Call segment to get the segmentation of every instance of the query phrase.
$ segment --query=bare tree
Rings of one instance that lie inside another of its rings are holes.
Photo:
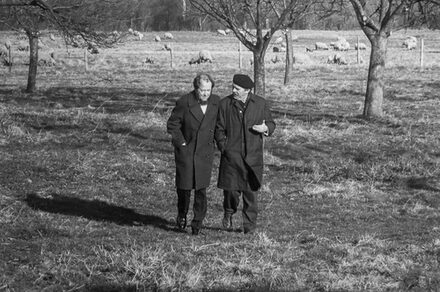
[[[189,0],[190,4],[198,10],[211,16],[224,26],[232,30],[241,43],[243,43],[253,54],[255,89],[256,94],[265,96],[265,55],[268,47],[273,36],[277,31],[291,26],[298,19],[309,11],[314,1],[296,0],[219,0],[215,1],[207,0]],[[268,29],[264,29],[267,18],[272,20]],[[246,27],[249,23],[250,27]]]
[[[392,30],[397,30],[402,28],[421,19],[421,14],[416,12],[427,5],[439,5],[438,1],[408,0],[349,0],[356,14],[357,19],[363,31],[371,43],[371,51],[366,93],[363,114],[366,117],[382,117],[383,111],[384,73],[388,39],[391,34]],[[395,21],[402,18],[406,14],[406,21],[403,23]]]
[[[108,13],[114,9],[119,10],[120,1],[116,0],[96,1],[72,0],[0,0],[0,7],[4,7],[1,15],[0,22],[8,25],[11,29],[24,31],[29,41],[29,50],[30,54],[28,80],[26,92],[31,92],[35,91],[38,62],[38,44],[42,29],[56,29],[64,36],[67,41],[85,46],[109,46],[118,40],[113,35],[98,30],[105,26],[106,21],[114,20],[114,18],[108,19]]]

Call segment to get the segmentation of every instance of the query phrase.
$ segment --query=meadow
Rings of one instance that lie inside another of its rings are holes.
[[[350,63],[345,66],[326,63],[333,51],[305,52],[317,41],[330,42],[343,35],[352,45],[357,39],[368,44],[362,31],[293,31],[299,38],[294,43],[295,60],[292,82],[284,86],[284,63],[270,61],[276,55],[284,59],[284,53],[273,53],[270,47],[266,57],[266,97],[270,102],[277,126],[274,135],[265,140],[265,163],[264,184],[258,196],[260,209],[257,234],[250,235],[222,230],[222,191],[216,187],[219,156],[217,152],[211,186],[208,191],[208,213],[201,236],[178,232],[174,225],[176,214],[173,149],[165,126],[176,99],[192,89],[192,80],[201,70],[210,73],[216,81],[215,93],[223,97],[230,93],[232,75],[241,72],[252,75],[251,53],[243,49],[242,69],[238,67],[238,41],[232,36],[219,36],[210,32],[172,32],[175,39],[158,43],[153,41],[156,32],[146,32],[143,41],[132,39],[88,57],[88,71],[84,67],[83,50],[64,46],[58,35],[54,42],[44,35],[40,57],[53,48],[57,65],[38,68],[37,92],[25,93],[27,77],[27,52],[15,52],[12,72],[2,65],[0,71],[0,291],[348,291],[440,291],[440,142],[440,37],[437,31],[408,31],[395,32],[390,38],[385,77],[384,118],[367,120],[361,116],[367,82],[369,49],[359,52],[364,62],[357,64],[357,51],[341,52]],[[409,34],[425,39],[424,67],[419,67],[419,50],[407,51],[400,46]],[[214,59],[212,63],[189,65],[188,61],[202,49],[210,50]],[[14,40],[21,42],[14,33],[2,32],[0,38]],[[170,52],[161,49],[166,42],[173,47],[173,67],[170,63]],[[240,212],[234,216],[234,226],[240,226]],[[143,63],[147,56],[155,61],[152,65]]]

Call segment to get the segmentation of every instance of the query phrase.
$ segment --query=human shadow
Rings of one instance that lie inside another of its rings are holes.
[[[146,215],[140,214],[131,209],[110,204],[106,202],[95,200],[91,201],[57,194],[52,194],[47,197],[41,197],[34,193],[26,194],[25,202],[33,209],[52,213],[77,216],[86,218],[91,220],[111,222],[121,225],[129,225],[133,226],[144,225],[150,225],[169,231],[177,231],[173,226],[172,228],[173,223],[165,219],[155,215]]]

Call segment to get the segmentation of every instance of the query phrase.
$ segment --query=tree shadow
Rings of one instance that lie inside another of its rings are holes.
[[[57,194],[52,194],[47,197],[41,197],[36,194],[31,193],[26,195],[25,202],[33,209],[52,213],[77,216],[86,218],[91,220],[111,222],[121,225],[129,225],[133,226],[146,225],[151,225],[167,231],[177,231],[177,228],[171,227],[174,223],[155,215],[145,215],[137,213],[131,209],[110,204],[106,202],[95,200],[91,201]]]
[[[65,109],[74,108],[85,108],[91,111],[111,113],[123,113],[133,111],[140,111],[161,113],[165,113],[175,104],[175,100],[186,92],[162,92],[148,91],[136,88],[91,86],[87,87],[58,86],[39,90],[33,93],[27,93],[23,92],[19,95],[24,95],[30,98],[18,98],[14,93],[14,89],[0,87],[0,96],[5,96],[6,100],[14,100],[14,102],[27,104],[31,103],[40,105],[50,108],[61,105]]]

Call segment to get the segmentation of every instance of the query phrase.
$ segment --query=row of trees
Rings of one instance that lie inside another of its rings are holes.
[[[109,32],[109,28],[113,29],[129,16],[131,28],[137,25],[145,26],[149,14],[152,19],[160,11],[166,13],[160,18],[164,20],[181,19],[190,23],[198,19],[199,26],[209,18],[216,21],[216,24],[231,30],[242,44],[254,53],[254,69],[255,93],[265,96],[265,55],[270,42],[275,33],[280,30],[288,30],[302,25],[311,19],[319,19],[323,21],[342,15],[355,15],[358,25],[363,31],[371,43],[371,53],[363,116],[367,117],[382,116],[382,107],[384,83],[383,79],[388,39],[392,31],[415,25],[426,24],[440,7],[439,0],[215,0],[179,0],[179,5],[173,0],[125,0],[0,0],[0,22],[9,27],[23,29],[28,37],[30,46],[30,60],[28,84],[27,90],[31,92],[35,90],[38,56],[38,38],[41,30],[47,28],[59,30],[67,41],[78,42],[78,38],[86,45],[108,46],[118,40]],[[293,63],[289,38],[290,34],[286,33],[287,48],[286,75],[285,81],[290,81],[289,74]],[[170,4],[174,4],[171,10]]]

